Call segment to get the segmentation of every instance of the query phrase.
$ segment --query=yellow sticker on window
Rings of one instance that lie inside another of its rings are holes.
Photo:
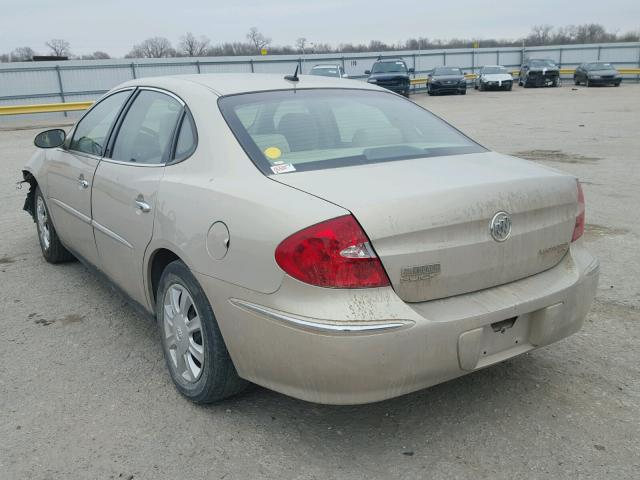
[[[282,154],[282,152],[279,148],[275,147],[269,147],[264,150],[264,152],[265,156],[270,159],[274,160],[279,158]]]

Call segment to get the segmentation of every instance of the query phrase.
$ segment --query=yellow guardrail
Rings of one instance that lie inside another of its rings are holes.
[[[56,103],[44,104],[20,105],[0,106],[0,115],[14,115],[21,114],[44,113],[60,112],[85,110],[91,106],[94,102],[90,101],[78,102]]]

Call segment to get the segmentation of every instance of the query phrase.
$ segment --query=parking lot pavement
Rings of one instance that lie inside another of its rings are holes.
[[[465,96],[428,97],[423,93],[412,97],[488,147],[504,153],[516,154],[581,177],[588,207],[585,240],[603,264],[597,299],[581,332],[554,345],[473,374],[397,399],[364,406],[323,406],[298,401],[258,387],[218,405],[198,408],[179,396],[167,375],[154,326],[78,262],[54,267],[42,261],[33,222],[21,210],[25,193],[14,188],[21,167],[33,149],[31,141],[37,130],[0,131],[0,309],[0,479],[54,479],[275,478],[279,479],[446,478],[638,478],[640,465],[640,275],[640,84],[615,88],[515,89],[511,92],[471,92]]]

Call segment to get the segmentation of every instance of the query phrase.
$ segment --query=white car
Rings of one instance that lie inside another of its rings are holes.
[[[339,78],[347,78],[349,77],[342,66],[335,64],[324,64],[322,65],[317,65],[313,66],[309,74],[316,76],[323,76]]]
[[[490,89],[504,90],[511,91],[513,84],[513,77],[505,67],[495,65],[493,66],[483,66],[474,83],[474,88],[482,91]]]

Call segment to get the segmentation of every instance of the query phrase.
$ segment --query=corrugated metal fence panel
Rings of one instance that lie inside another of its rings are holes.
[[[28,97],[32,95],[40,95],[55,92],[59,92],[59,85],[57,75],[55,69],[45,70],[30,70],[10,71],[4,72],[0,70],[0,98],[5,97],[16,97],[14,96]],[[60,101],[59,96],[56,101]]]
[[[289,74],[293,74],[296,68],[299,64],[298,61],[281,61],[277,62],[261,61],[255,61],[254,64],[254,73],[274,73]]]
[[[116,67],[106,68],[62,69],[60,72],[64,89],[67,92],[100,91],[106,91],[121,83],[133,78],[133,74],[130,66],[125,65]],[[51,90],[56,91],[57,87]]]
[[[245,63],[218,63],[214,64],[208,63],[200,63],[200,69],[201,73],[251,73],[251,65],[249,61]]]
[[[631,68],[634,67],[640,67],[640,54],[639,49],[612,47],[601,47],[600,60],[619,64],[619,65]]]
[[[136,75],[138,78],[170,75],[191,74],[198,73],[197,66],[194,62],[193,64],[175,65],[160,65],[136,64]]]

